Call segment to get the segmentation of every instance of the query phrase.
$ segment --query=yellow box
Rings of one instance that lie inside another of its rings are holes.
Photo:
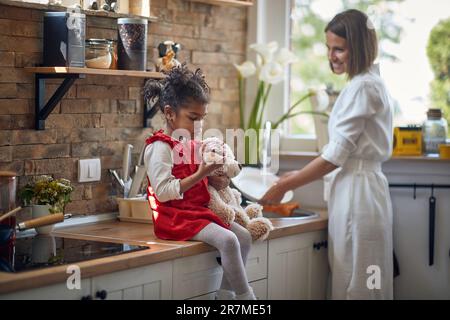
[[[450,159],[450,144],[440,144],[439,147],[439,154],[441,159]]]
[[[406,127],[394,127],[394,141],[393,156],[405,156],[407,155],[412,156],[419,156],[423,154],[422,147],[422,132],[421,127],[415,126],[410,126]]]

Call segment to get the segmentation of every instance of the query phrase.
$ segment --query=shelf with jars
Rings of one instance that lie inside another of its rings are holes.
[[[245,7],[249,7],[253,5],[253,1],[251,0],[188,0],[188,1],[208,4],[222,6],[226,6]]]

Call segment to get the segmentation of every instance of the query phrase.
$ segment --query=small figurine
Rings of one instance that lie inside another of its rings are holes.
[[[89,9],[94,10],[98,10],[99,8],[99,6],[98,1],[94,0],[91,4],[89,8]]]
[[[105,0],[105,3],[102,8],[106,11],[115,12],[115,11],[117,7],[117,0]]]
[[[177,66],[182,65],[177,59],[177,54],[181,47],[181,45],[170,40],[168,40],[158,45],[159,57],[156,64],[156,70],[160,72],[163,71],[168,71]]]

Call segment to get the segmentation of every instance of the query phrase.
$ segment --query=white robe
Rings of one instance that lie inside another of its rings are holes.
[[[387,179],[381,171],[381,163],[390,158],[392,150],[393,134],[392,122],[393,112],[391,100],[379,73],[378,66],[373,65],[368,72],[354,77],[341,93],[335,103],[329,122],[329,144],[325,146],[321,156],[326,160],[340,167],[325,177],[325,194],[328,201],[329,221],[329,259],[331,271],[331,299],[393,299],[393,250],[392,227],[392,208]]]

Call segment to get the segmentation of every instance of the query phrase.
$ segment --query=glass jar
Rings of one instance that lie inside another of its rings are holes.
[[[88,39],[84,42],[86,43],[85,54],[85,63],[88,68],[105,69],[109,69],[111,65],[113,58],[113,41],[106,39]]]
[[[439,154],[439,144],[445,144],[447,135],[448,125],[446,119],[442,118],[442,111],[439,109],[429,109],[427,113],[427,120],[424,122],[422,130],[423,130],[423,136],[424,148],[425,154]]]

